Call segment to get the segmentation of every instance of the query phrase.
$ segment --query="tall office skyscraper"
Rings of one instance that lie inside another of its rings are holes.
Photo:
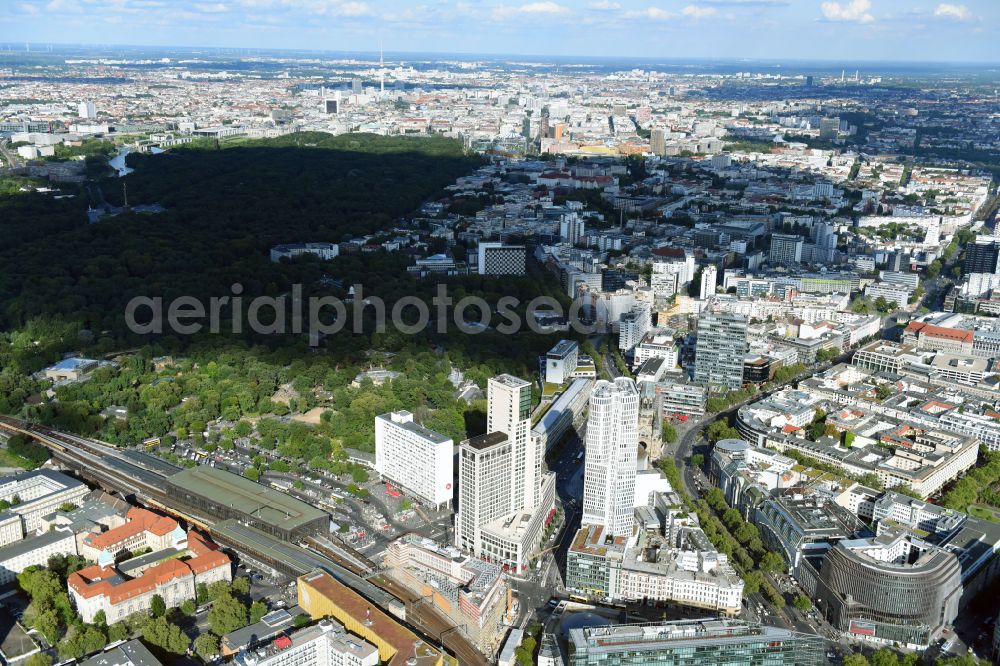
[[[771,245],[769,258],[771,264],[790,266],[800,264],[802,255],[803,239],[801,236],[790,234],[773,234],[771,238]]]
[[[813,232],[815,236],[815,248],[813,252],[812,261],[816,262],[829,263],[833,261],[835,254],[838,240],[838,236],[835,232],[835,228],[832,224],[825,222],[814,224]]]
[[[531,436],[531,383],[509,375],[501,375],[488,381],[487,434],[462,441],[459,455],[459,500],[455,539],[456,545],[476,555],[515,569],[523,568],[538,542],[545,518],[554,506],[555,488],[554,474],[542,472],[543,453],[541,440]]]
[[[717,282],[717,269],[715,265],[706,265],[702,270],[699,296],[702,301],[715,294]]]
[[[83,119],[92,119],[96,118],[96,108],[94,102],[90,101],[81,101],[78,106],[78,116]]]
[[[488,381],[487,433],[504,432],[512,444],[513,463],[511,467],[511,491],[510,495],[511,511],[534,506],[537,500],[538,478],[541,472],[542,455],[533,444],[530,434],[531,426],[531,385],[528,381],[509,375],[501,375]]]
[[[650,147],[653,154],[661,156],[666,154],[666,144],[665,131],[660,128],[655,128],[651,130],[650,137]]]
[[[819,139],[826,141],[831,141],[838,138],[840,126],[840,117],[835,117],[833,118],[822,118],[820,122],[820,132]]]
[[[966,251],[966,257],[963,268],[966,275],[974,273],[998,273],[998,259],[1000,259],[1000,238],[993,236],[979,236],[973,242],[968,244]]]
[[[631,536],[634,521],[635,491],[638,439],[638,419],[639,395],[633,380],[619,377],[614,382],[598,381],[591,395],[585,447],[585,468],[582,523],[606,525],[609,533],[615,536]]]
[[[634,305],[630,311],[622,314],[619,323],[619,349],[623,352],[630,352],[642,340],[652,327],[652,309],[650,303],[645,302]]]
[[[454,465],[453,460],[453,441],[441,434],[423,427],[414,420],[414,415],[406,410],[375,416],[375,469],[381,479],[386,479],[433,504],[440,506],[449,504],[453,496]]]
[[[695,381],[701,384],[724,386],[731,389],[739,389],[742,384],[744,358],[747,347],[747,321],[744,316],[733,313],[718,313],[704,312],[699,315],[697,327]]]
[[[583,240],[585,235],[585,221],[577,213],[573,212],[564,214],[560,221],[560,235],[564,241],[570,244],[575,245]]]

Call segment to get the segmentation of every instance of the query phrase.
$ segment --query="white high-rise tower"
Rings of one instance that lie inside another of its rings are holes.
[[[585,446],[585,468],[582,523],[605,525],[608,533],[617,536],[631,536],[634,521],[635,489],[637,467],[639,394],[633,379],[619,378],[613,381],[598,381],[591,395]]]
[[[717,277],[717,269],[715,265],[707,265],[702,270],[699,296],[701,300],[705,300],[716,293]]]
[[[512,450],[510,510],[530,509],[537,503],[538,477],[541,472],[542,455],[531,438],[531,385],[528,381],[509,375],[500,375],[488,381],[487,433],[502,432],[507,435]]]
[[[544,453],[542,439],[531,436],[532,386],[530,382],[510,375],[501,375],[488,380],[487,433],[461,442],[459,457],[459,501],[454,543],[475,555],[520,571],[537,548],[542,528],[554,508],[555,484],[554,474],[543,472],[542,464]]]

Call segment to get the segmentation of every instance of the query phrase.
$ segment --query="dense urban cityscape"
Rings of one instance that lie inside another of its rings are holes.
[[[869,60],[661,59],[426,54],[385,49],[376,39],[368,51],[0,43],[0,661],[17,666],[148,666],[234,663],[238,666],[761,664],[972,665],[1000,662],[1000,406],[1000,70],[993,64]],[[791,3],[709,2],[663,10],[600,2],[581,10],[609,20],[732,21]],[[817,22],[865,27],[885,20],[870,0],[817,3]],[[996,8],[934,2],[913,15],[979,30]],[[493,20],[569,18],[569,7],[544,2],[492,8]],[[327,18],[372,16],[370,3],[346,2],[316,13]],[[26,2],[11,21],[66,9]],[[202,15],[230,15],[221,2]]]

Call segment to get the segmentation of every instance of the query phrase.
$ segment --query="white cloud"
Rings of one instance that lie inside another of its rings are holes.
[[[874,22],[874,17],[870,12],[872,5],[871,0],[850,0],[847,2],[823,2],[821,5],[822,12],[825,18],[831,21],[841,21],[846,22],[869,23]]]
[[[967,6],[963,5],[958,5],[946,3],[940,3],[934,11],[934,16],[942,18],[964,21],[971,19],[972,15]]]
[[[518,6],[499,6],[494,8],[492,12],[493,17],[497,19],[507,19],[519,15],[559,15],[568,13],[569,9],[550,0],[544,0],[542,1],[529,3]]]
[[[238,4],[253,9],[283,8],[293,11],[300,11],[318,15],[327,15],[352,17],[368,15],[374,13],[368,3],[358,0],[237,0]]]
[[[192,5],[192,9],[204,13],[224,13],[229,11],[229,6],[220,2],[214,3],[200,3]]]
[[[18,7],[22,13],[34,15],[39,13],[39,8],[33,4],[27,3],[22,3],[18,5]]]
[[[694,18],[705,18],[717,14],[717,10],[712,7],[701,7],[694,5],[687,5],[682,10],[682,14],[687,17]]]
[[[624,17],[628,19],[644,19],[658,21],[664,21],[676,17],[673,13],[660,8],[651,6],[641,10],[632,10],[625,12]]]
[[[611,11],[621,9],[621,3],[609,0],[598,0],[589,4],[589,8],[591,9],[603,11]]]
[[[352,1],[350,2],[346,2],[334,8],[332,13],[342,16],[362,16],[372,13],[368,3]]]

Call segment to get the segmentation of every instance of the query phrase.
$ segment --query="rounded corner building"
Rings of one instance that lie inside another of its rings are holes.
[[[833,626],[842,631],[870,641],[901,644],[914,648],[927,646],[941,629],[952,623],[956,616],[962,591],[960,562],[953,553],[922,541],[912,535],[889,533],[866,539],[842,540],[829,550],[821,566],[817,588],[817,605]]]

